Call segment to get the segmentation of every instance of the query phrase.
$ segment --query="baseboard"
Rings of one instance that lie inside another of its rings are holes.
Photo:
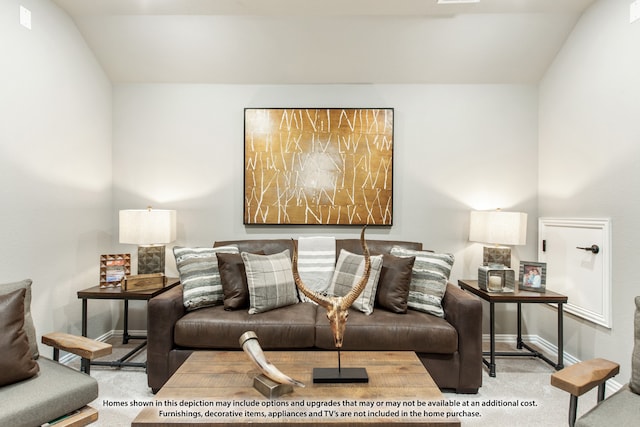
[[[552,360],[556,360],[558,350],[558,346],[544,339],[537,335],[523,335],[522,340],[527,343],[534,346]],[[505,343],[515,346],[517,341],[517,335],[509,334],[495,334],[495,343]],[[619,382],[614,379],[609,379],[606,383],[606,394],[609,395],[619,390],[624,384]],[[569,366],[581,361],[581,360],[566,352],[563,352],[563,361],[565,366]],[[483,343],[490,343],[490,334],[483,334]]]

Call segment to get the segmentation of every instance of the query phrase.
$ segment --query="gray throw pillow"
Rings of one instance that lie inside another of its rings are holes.
[[[25,279],[25,280],[10,283],[0,284],[0,295],[5,295],[19,289],[25,289],[24,310],[25,311],[24,318],[24,329],[27,335],[30,350],[35,360],[39,357],[38,343],[33,319],[31,313],[30,308],[32,297],[32,279]]]
[[[223,303],[223,292],[216,254],[220,252],[229,253],[239,253],[238,248],[234,246],[224,246],[212,248],[190,248],[175,246],[173,250],[180,279],[183,286],[183,304],[186,310],[190,311],[205,307],[221,304]]]
[[[297,289],[294,281],[289,249],[279,253],[270,255],[260,255],[243,252],[241,254],[245,266],[250,303],[249,314],[255,314],[298,303]]]
[[[365,266],[365,260],[363,255],[354,254],[348,251],[341,249],[329,289],[329,293],[336,296],[345,296],[361,279],[363,275]],[[373,314],[376,292],[382,264],[382,255],[370,256],[371,267],[369,277],[364,289],[356,299],[352,305],[353,308],[368,315]]]
[[[640,394],[640,296],[635,296],[635,307],[636,305],[634,321],[634,346],[632,356],[632,370],[631,379],[629,385],[630,390],[637,394]]]
[[[454,261],[454,255],[445,253],[436,253],[425,251],[412,250],[394,246],[391,251],[391,255],[409,257],[414,256],[415,260],[412,272],[412,276],[407,304],[409,308],[427,313],[432,314],[438,317],[444,317],[444,311],[441,305],[442,299],[445,293],[447,284]]]

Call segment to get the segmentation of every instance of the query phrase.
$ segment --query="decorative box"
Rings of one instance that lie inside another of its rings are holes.
[[[166,283],[166,278],[164,274],[160,273],[154,273],[152,274],[145,274],[126,276],[124,280],[124,285],[123,287],[125,291],[137,291],[155,289],[159,289],[164,287]]]
[[[482,289],[489,292],[514,292],[515,288],[515,271],[504,266],[496,265],[490,266],[480,266],[478,270],[478,284],[481,290]]]

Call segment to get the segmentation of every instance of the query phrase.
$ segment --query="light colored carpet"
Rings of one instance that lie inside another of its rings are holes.
[[[480,417],[460,417],[463,426],[476,426],[563,427],[567,425],[569,394],[550,386],[550,375],[555,370],[541,360],[532,358],[497,358],[497,377],[490,378],[485,368],[483,376],[483,385],[477,395],[459,395],[455,393],[445,393],[446,398],[461,403],[457,410],[480,413]],[[136,402],[148,402],[154,397],[146,383],[146,374],[142,368],[113,368],[92,366],[91,375],[99,381],[100,395],[91,405],[99,410],[99,419],[93,426],[128,426],[142,408],[134,406]],[[578,409],[578,416],[595,405],[596,397],[595,390],[580,398]],[[138,342],[134,341],[123,347],[118,337],[111,340],[114,345],[114,354],[109,357],[115,359],[119,358]],[[486,406],[493,403],[501,404],[505,402],[517,402],[519,406]],[[143,349],[133,360],[138,361],[145,360],[145,353]],[[522,405],[526,402],[530,402],[536,406],[526,407]],[[126,406],[113,406],[114,402]]]

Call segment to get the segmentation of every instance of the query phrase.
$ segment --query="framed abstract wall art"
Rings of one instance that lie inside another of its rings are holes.
[[[392,225],[393,199],[393,137],[394,109],[388,108],[246,108],[244,114],[244,224],[294,225],[311,224],[340,225]]]

